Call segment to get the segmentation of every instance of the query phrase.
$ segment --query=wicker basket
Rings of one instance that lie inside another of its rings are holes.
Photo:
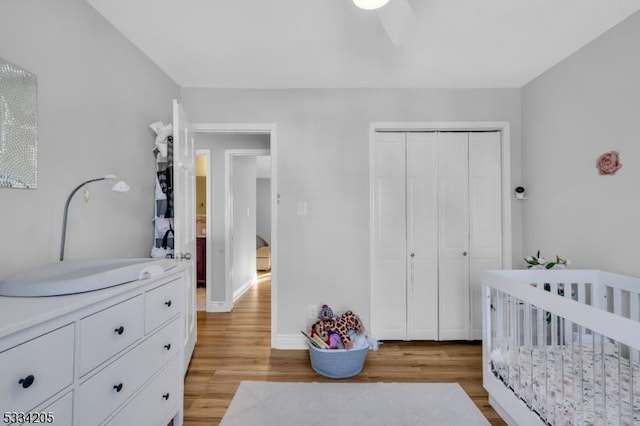
[[[338,379],[351,377],[357,375],[362,371],[369,347],[365,346],[348,350],[344,349],[320,349],[309,343],[309,352],[311,365],[314,371],[321,375],[329,378]]]

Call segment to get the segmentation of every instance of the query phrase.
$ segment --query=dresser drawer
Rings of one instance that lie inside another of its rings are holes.
[[[144,364],[137,367],[144,375],[145,379],[151,376],[165,364],[175,355],[180,352],[182,339],[181,334],[183,322],[177,318],[159,330],[159,331],[151,336],[142,344],[140,349],[143,353],[142,357],[145,359]]]
[[[39,411],[47,413],[52,413],[54,420],[53,424],[56,426],[72,426],[73,406],[72,404],[73,400],[73,396],[72,392],[70,392],[64,396],[48,406]]]
[[[157,376],[121,411],[106,425],[111,426],[158,426],[167,419],[178,406],[181,401],[181,369],[180,358],[177,357]]]
[[[36,338],[6,351],[0,353],[0,413],[29,411],[65,387],[71,384],[73,380],[74,350],[74,328],[71,324]]]
[[[184,280],[176,280],[152,290],[146,293],[146,319],[145,332],[148,333],[167,321],[182,310],[184,286],[182,285]]]
[[[180,350],[180,341],[181,321],[176,319],[114,362],[81,385],[78,394],[78,412],[80,425],[90,424],[92,419],[101,421],[107,417],[131,395],[172,357]]]
[[[56,426],[72,426],[72,416],[73,412],[72,399],[72,392],[68,392],[65,396],[46,406],[27,412],[21,412],[17,413],[7,412],[2,413],[3,417],[4,423],[12,426],[16,425],[45,424],[52,424]],[[30,418],[24,422],[20,422],[21,415],[26,415]],[[18,420],[18,422],[13,422],[13,420]]]
[[[142,294],[82,319],[80,323],[80,374],[84,375],[112,356],[141,338],[143,334],[144,324],[144,300]]]

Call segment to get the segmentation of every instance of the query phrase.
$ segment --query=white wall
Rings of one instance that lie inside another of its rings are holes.
[[[233,242],[233,263],[232,268],[233,272],[232,289],[235,299],[239,291],[245,289],[254,279],[256,275],[256,162],[254,156],[233,156],[231,180],[233,207],[233,224],[232,228]]]
[[[637,13],[530,83],[523,88],[523,154],[524,182],[529,194],[525,204],[524,231],[524,249],[527,254],[540,249],[548,258],[558,254],[573,260],[575,268],[595,268],[640,276],[640,218],[640,57],[638,48],[640,39],[640,13]],[[599,176],[595,166],[598,155],[613,150],[619,151],[623,166],[614,176]]]
[[[225,300],[225,212],[225,150],[232,149],[269,149],[269,135],[256,134],[195,133],[196,149],[207,149],[211,151],[209,168],[210,188],[211,192],[208,198],[211,228],[211,233],[208,237],[210,246],[207,255],[211,258],[210,283],[211,301],[221,302]],[[252,244],[255,250],[255,233]],[[204,122],[202,119],[196,122]]]
[[[65,259],[100,257],[149,257],[153,234],[154,177],[153,134],[148,125],[155,120],[171,120],[171,100],[179,96],[179,87],[83,0],[13,0],[0,2],[0,57],[25,68],[38,76],[38,188],[34,190],[0,189],[0,222],[3,226],[0,254],[0,279],[13,273],[58,259],[63,209],[66,198],[74,187],[85,180],[113,173],[126,180],[132,188],[127,194],[112,193],[104,183],[92,183],[90,202],[82,203],[82,193],[77,194],[70,208]]]
[[[256,234],[260,236],[269,244],[271,244],[271,179],[258,178],[256,182],[257,187],[256,188]]]
[[[520,93],[519,89],[474,90],[235,90],[182,88],[183,101],[194,123],[275,123],[277,128],[277,157],[278,191],[281,197],[278,209],[278,280],[277,284],[278,334],[297,337],[307,321],[307,305],[329,303],[337,311],[351,309],[361,315],[365,323],[369,322],[369,128],[370,122],[445,121],[509,121],[511,125],[512,159],[512,183],[520,183]],[[521,256],[519,204],[513,204],[513,243],[514,259]],[[297,215],[298,201],[307,201],[308,216]]]

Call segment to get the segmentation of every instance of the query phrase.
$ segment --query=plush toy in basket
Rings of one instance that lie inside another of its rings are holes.
[[[331,378],[346,378],[356,375],[362,371],[369,348],[377,349],[377,341],[366,338],[364,326],[356,314],[350,310],[335,318],[332,310],[327,305],[323,305],[319,315],[319,320],[312,325],[310,333],[304,333],[309,339],[309,353],[312,368],[319,374]],[[358,340],[358,344],[354,345],[354,340]]]
[[[327,305],[323,305],[319,315],[319,319],[316,323],[312,325],[311,336],[317,335],[325,342],[331,346],[330,333],[337,334],[345,348],[350,350],[353,346],[353,342],[349,333],[353,329],[358,336],[364,334],[364,326],[358,317],[351,311],[347,311],[338,317],[334,317],[333,312]]]

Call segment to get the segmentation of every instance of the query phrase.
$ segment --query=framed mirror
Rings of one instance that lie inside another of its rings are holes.
[[[10,188],[33,189],[37,188],[37,80],[36,75],[1,58],[0,59],[0,188]]]

